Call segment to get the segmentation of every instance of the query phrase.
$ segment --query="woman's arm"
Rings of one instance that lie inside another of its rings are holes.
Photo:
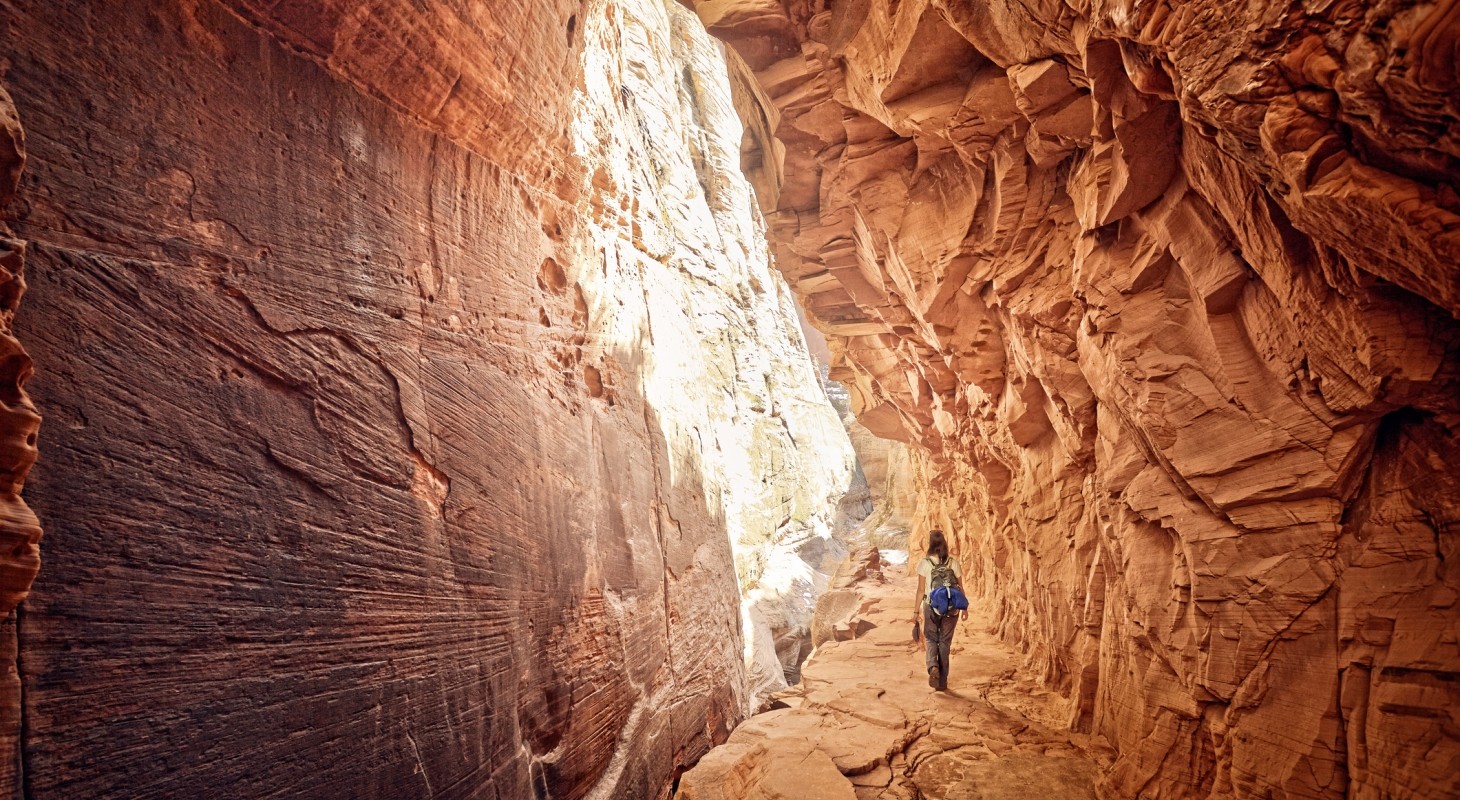
[[[925,578],[920,573],[918,576],[918,584],[917,593],[915,599],[915,607],[913,617],[914,620],[918,620],[920,617],[922,602],[925,590]]]
[[[962,585],[962,576],[961,563],[955,559],[953,563],[955,575],[955,580],[960,590],[964,590],[966,596],[966,591]],[[960,612],[960,620],[966,621],[969,611],[965,609]]]

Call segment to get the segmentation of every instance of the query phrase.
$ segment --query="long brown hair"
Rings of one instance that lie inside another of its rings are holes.
[[[942,531],[934,528],[929,534],[929,542],[927,552],[929,556],[938,555],[939,559],[938,563],[942,563],[947,561],[949,557],[949,551],[946,539]]]

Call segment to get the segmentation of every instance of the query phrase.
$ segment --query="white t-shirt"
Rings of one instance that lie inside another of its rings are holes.
[[[925,582],[925,587],[930,589],[930,583],[933,566],[933,557],[929,556],[920,561],[916,570],[917,574],[923,578]],[[956,558],[950,556],[948,560],[952,570],[953,574],[961,580],[961,566]]]

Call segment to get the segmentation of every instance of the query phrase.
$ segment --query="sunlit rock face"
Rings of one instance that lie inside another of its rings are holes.
[[[647,0],[607,7],[600,38],[585,43],[586,92],[600,111],[574,122],[574,150],[596,166],[595,251],[618,252],[650,277],[646,325],[627,319],[608,338],[622,343],[624,357],[648,360],[645,393],[670,428],[676,460],[667,477],[677,481],[678,460],[702,488],[708,508],[721,515],[743,601],[747,705],[754,708],[763,694],[786,686],[786,667],[794,668],[797,642],[809,624],[816,597],[845,553],[839,543],[857,520],[840,502],[855,480],[855,455],[835,410],[828,403],[800,330],[792,293],[769,262],[764,224],[737,160],[743,131],[733,107],[722,49],[692,14],[673,2]],[[633,291],[633,282],[607,287],[605,301]],[[764,659],[769,650],[778,654],[774,665]]]
[[[1460,697],[1457,449],[1460,238],[1455,14],[1449,4],[1083,3],[1031,0],[848,0],[839,3],[708,0],[693,3],[708,26],[740,54],[738,107],[749,125],[744,158],[769,221],[779,265],[824,333],[866,429],[915,446],[919,534],[934,524],[951,533],[977,596],[997,609],[999,630],[1068,701],[1070,725],[1105,735],[1120,753],[1101,783],[1105,797],[1438,797],[1456,794]]]
[[[29,491],[47,528],[45,565],[8,644],[18,648],[25,723],[21,752],[5,754],[5,793],[38,798],[207,797],[225,789],[247,797],[654,797],[737,722],[750,702],[738,585],[758,586],[770,550],[832,540],[852,453],[805,354],[788,290],[768,265],[763,228],[738,169],[740,133],[719,48],[688,11],[673,3],[213,2],[206,1],[10,4],[0,10],[10,91],[30,146],[24,181],[5,218],[27,247],[31,292],[15,326],[41,366],[31,387],[46,418],[43,459]],[[10,691],[3,732],[19,731],[20,709]]]

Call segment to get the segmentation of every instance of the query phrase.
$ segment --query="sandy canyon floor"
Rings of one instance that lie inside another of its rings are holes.
[[[956,631],[948,692],[936,692],[927,685],[920,644],[912,643],[910,614],[916,579],[890,573],[905,569],[897,565],[883,579],[875,572],[852,587],[863,597],[858,611],[839,628],[861,632],[856,638],[822,644],[805,665],[801,684],[777,696],[782,707],[752,717],[683,777],[676,797],[686,800],[749,798],[892,800],[939,797],[948,800],[1077,800],[1094,797],[1096,777],[1114,756],[1102,740],[1062,729],[1063,703],[1019,671],[1020,655],[990,635],[988,613],[976,607]]]

